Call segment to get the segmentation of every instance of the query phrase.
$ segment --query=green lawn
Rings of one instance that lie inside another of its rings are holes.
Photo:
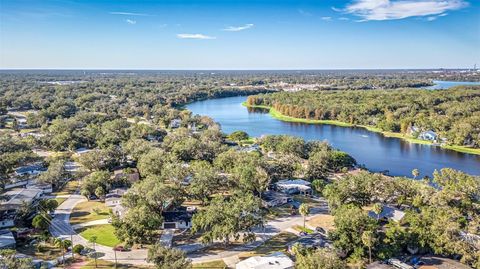
[[[109,217],[109,209],[103,202],[97,201],[87,201],[79,203],[75,206],[70,216],[70,223],[73,225],[87,222],[95,220],[106,219]],[[94,211],[98,209],[98,213]]]
[[[88,240],[89,240],[94,236],[98,237],[97,238],[97,243],[103,245],[112,247],[116,246],[122,242],[115,236],[114,232],[114,228],[112,225],[108,224],[106,225],[101,225],[85,227],[79,231],[81,236]]]
[[[193,264],[193,268],[202,269],[200,268],[209,269],[222,268],[227,268],[226,264],[222,261],[224,260],[217,260],[215,261],[200,263]]]
[[[300,232],[307,232],[305,233],[310,234],[314,232],[313,230],[299,225],[297,225],[292,228]]]
[[[59,195],[64,195],[73,194],[77,189],[79,185],[79,181],[77,180],[69,180],[59,191],[55,192],[54,192],[51,194],[56,196]]]

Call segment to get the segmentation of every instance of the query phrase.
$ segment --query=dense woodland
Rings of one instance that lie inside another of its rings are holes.
[[[433,130],[446,139],[449,144],[470,146],[480,148],[480,87],[472,86],[468,87],[462,86],[447,90],[415,90],[411,89],[397,90],[343,91],[304,91],[292,93],[286,92],[249,96],[247,100],[247,105],[263,105],[272,107],[284,115],[297,118],[319,120],[335,120],[352,124],[377,127],[384,131],[407,133],[413,125],[421,131]]]

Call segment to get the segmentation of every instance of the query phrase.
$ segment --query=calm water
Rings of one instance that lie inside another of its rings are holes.
[[[454,168],[471,174],[480,175],[480,156],[460,153],[433,146],[412,144],[399,139],[385,137],[381,134],[370,132],[362,128],[355,128],[313,124],[291,123],[280,121],[273,118],[265,111],[248,109],[241,104],[247,97],[231,97],[195,102],[186,107],[195,114],[206,115],[220,123],[224,132],[228,133],[238,130],[242,130],[255,137],[268,134],[286,134],[301,137],[307,140],[327,140],[335,147],[349,153],[357,160],[359,164],[363,164],[372,171],[381,171],[388,170],[392,176],[411,176],[411,171],[415,168],[419,169],[422,175],[431,175],[435,169],[440,169],[446,167]]]
[[[434,80],[433,82],[435,85],[427,87],[425,88],[428,89],[434,90],[439,89],[447,89],[454,86],[460,86],[462,85],[467,86],[476,85],[480,85],[480,82],[473,82],[455,81],[444,81]]]

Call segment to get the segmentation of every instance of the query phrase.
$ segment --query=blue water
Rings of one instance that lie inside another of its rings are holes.
[[[473,82],[455,81],[444,81],[434,80],[433,82],[435,85],[427,87],[425,88],[428,89],[434,90],[441,89],[447,89],[451,87],[458,86],[462,86],[480,85],[480,82]]]
[[[436,146],[413,144],[397,138],[388,138],[378,133],[371,132],[361,128],[343,127],[327,125],[292,123],[276,120],[263,110],[248,109],[241,104],[247,97],[229,97],[195,102],[186,106],[193,113],[211,117],[220,124],[224,132],[230,133],[236,130],[246,131],[249,135],[257,137],[268,134],[286,134],[301,137],[307,140],[326,140],[335,147],[352,155],[359,164],[363,164],[372,171],[381,171],[388,170],[392,176],[411,176],[411,172],[414,168],[419,169],[422,176],[427,175],[431,176],[434,170],[446,167],[454,168],[475,175],[480,175],[480,155],[466,154],[440,148]]]

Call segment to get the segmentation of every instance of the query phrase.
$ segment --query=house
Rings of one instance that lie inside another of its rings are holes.
[[[37,175],[47,170],[48,169],[40,164],[31,164],[33,165],[22,166],[15,169],[15,175],[20,176]]]
[[[19,135],[23,138],[25,138],[30,136],[36,138],[41,138],[45,136],[45,134],[40,133],[36,131],[31,131],[33,132],[28,132],[22,133]]]
[[[191,228],[192,224],[191,219],[196,210],[195,208],[190,208],[180,207],[175,210],[171,211],[166,211],[162,213],[162,214],[164,221],[162,224],[162,229],[186,229]]]
[[[175,129],[173,128],[179,128],[181,125],[181,119],[175,119],[171,120],[171,121],[169,125],[169,128]]]
[[[294,269],[294,262],[287,256],[281,252],[276,252],[266,256],[254,256],[244,260],[236,264],[235,268],[238,269]]]
[[[0,249],[15,249],[16,245],[16,241],[12,232],[8,230],[0,230]]]
[[[385,204],[382,208],[382,212],[378,215],[374,212],[369,210],[368,214],[369,216],[376,219],[380,219],[385,221],[392,220],[396,222],[400,222],[403,218],[405,216],[405,212],[402,211],[390,206],[386,205]]]
[[[299,244],[305,248],[311,249],[326,248],[332,248],[333,246],[329,240],[323,235],[319,233],[316,233],[305,236],[304,236],[297,240],[288,244],[288,250],[291,254],[293,245],[298,244]]]
[[[38,189],[42,191],[42,195],[45,195],[50,194],[53,192],[53,188],[52,184],[48,183],[41,183],[29,182],[29,185],[28,183],[27,188],[33,188]]]
[[[14,226],[15,218],[18,212],[22,207],[24,205],[30,206],[36,203],[42,194],[42,190],[35,188],[15,188],[17,189],[12,189],[0,195],[0,228],[10,227]]]
[[[127,189],[125,188],[118,188],[110,191],[105,197],[105,205],[109,207],[115,207],[119,205],[121,205],[121,200],[123,196],[127,191]]]
[[[437,140],[438,136],[436,133],[430,130],[428,131],[423,132],[417,137],[420,139],[426,140],[433,141]]]
[[[311,183],[307,181],[299,179],[295,179],[293,180],[282,180],[275,183],[275,186],[277,190],[283,193],[290,195],[294,194],[311,195],[312,193]]]
[[[293,201],[292,198],[289,197],[283,193],[278,192],[274,191],[267,191],[262,194],[262,204],[266,207],[273,207],[280,206]]]
[[[127,168],[125,169],[120,169],[114,170],[114,174],[112,177],[113,180],[118,182],[119,181],[123,180],[121,179],[126,179],[128,182],[132,184],[140,180],[140,176],[137,169],[135,168]]]

